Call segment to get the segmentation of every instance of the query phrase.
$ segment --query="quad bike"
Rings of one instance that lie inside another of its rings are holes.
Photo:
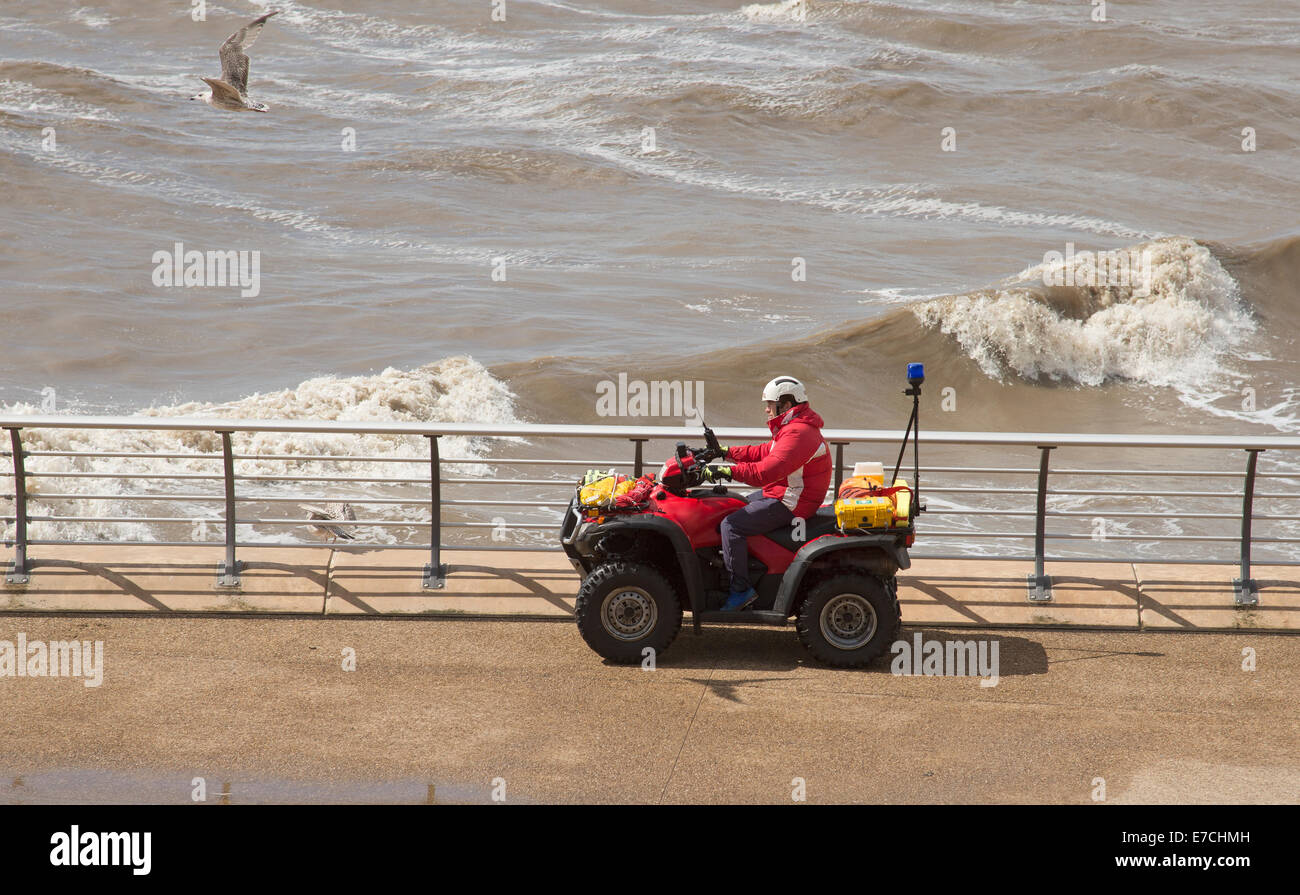
[[[869,483],[871,497],[862,501],[887,509],[864,518],[846,510],[847,500],[819,508],[813,517],[749,539],[749,578],[759,597],[750,609],[719,611],[731,590],[722,557],[720,527],[721,520],[747,502],[726,486],[708,484],[704,466],[725,454],[710,428],[704,427],[705,448],[691,449],[681,442],[659,473],[631,481],[612,475],[597,479],[591,473],[578,484],[561,527],[562,547],[583,579],[575,604],[580,634],[594,651],[616,664],[634,664],[666,650],[678,634],[685,610],[690,610],[696,634],[705,623],[786,625],[793,617],[800,640],[817,659],[833,666],[862,667],[886,651],[898,636],[901,623],[895,575],[910,566],[908,550],[915,538],[914,516],[923,510],[917,489],[896,478],[910,435],[914,444],[914,484],[919,484],[918,417],[922,364],[908,364],[908,394],[914,401],[890,487]]]

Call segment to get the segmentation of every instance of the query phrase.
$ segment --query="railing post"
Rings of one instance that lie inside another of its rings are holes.
[[[1035,551],[1035,566],[1034,573],[1028,577],[1028,601],[1033,602],[1048,602],[1052,600],[1051,579],[1045,572],[1045,516],[1050,452],[1055,446],[1040,445],[1040,463],[1037,488]]]
[[[25,464],[19,428],[10,428],[15,489],[15,556],[13,568],[6,577],[6,585],[26,585],[30,578],[30,571],[27,564],[27,500],[25,480]]]
[[[643,446],[649,440],[644,438],[632,438],[631,441],[635,443],[635,448],[633,470],[633,478],[638,479],[643,475],[644,465]]]
[[[844,450],[847,443],[841,442],[834,442],[835,449],[834,472],[834,478],[832,490],[832,496],[837,496],[844,477]],[[886,483],[887,486],[893,483]]]
[[[424,568],[422,586],[429,589],[440,589],[444,587],[448,571],[447,566],[441,562],[440,556],[441,526],[441,493],[439,435],[428,435],[430,450],[431,514],[430,561]]]
[[[1240,577],[1233,580],[1234,597],[1236,605],[1258,605],[1258,586],[1256,581],[1252,579],[1250,574],[1253,506],[1253,499],[1258,455],[1262,449],[1247,449],[1248,461],[1243,493]]]
[[[241,586],[239,575],[243,565],[236,559],[236,509],[234,475],[234,464],[231,437],[232,431],[219,431],[222,439],[225,497],[225,560],[218,566],[217,586],[225,588],[237,588]]]

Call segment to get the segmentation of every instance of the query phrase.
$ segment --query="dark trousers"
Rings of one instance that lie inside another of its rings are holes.
[[[794,518],[793,512],[777,499],[759,497],[725,517],[720,526],[724,562],[731,578],[732,592],[745,591],[751,587],[748,577],[748,554],[746,537],[768,532],[783,526],[789,526]]]

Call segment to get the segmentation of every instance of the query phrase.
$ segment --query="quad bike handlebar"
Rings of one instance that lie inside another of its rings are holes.
[[[672,483],[664,482],[664,486],[669,486],[669,490],[683,490],[704,484],[707,480],[704,474],[705,467],[714,460],[723,457],[725,453],[712,430],[705,425],[704,431],[706,446],[699,448],[690,448],[683,442],[678,442],[675,449],[676,466],[680,479]]]

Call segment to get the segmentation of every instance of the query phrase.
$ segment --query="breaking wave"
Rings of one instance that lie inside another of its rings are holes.
[[[153,517],[194,515],[193,502],[145,502],[115,499],[115,495],[220,493],[219,480],[164,481],[121,477],[125,475],[212,475],[220,473],[221,437],[214,432],[80,430],[40,428],[23,433],[26,451],[91,452],[101,454],[196,454],[168,459],[122,456],[78,457],[32,457],[28,463],[31,516]],[[471,357],[450,357],[412,370],[387,369],[374,375],[316,377],[289,389],[251,395],[228,403],[193,402],[142,409],[136,417],[371,422],[516,422],[514,392]],[[298,475],[389,478],[426,476],[426,469],[389,461],[408,457],[413,463],[427,463],[429,445],[423,436],[237,432],[231,440],[235,453],[259,457],[236,461],[237,475]],[[62,522],[34,521],[28,529],[31,539],[187,539],[189,527],[169,533],[153,523]],[[325,482],[240,482],[241,497],[317,495],[328,498],[344,489],[365,489],[370,496],[395,496],[388,486]],[[440,442],[445,458],[480,458],[491,444],[487,439],[445,435]],[[287,542],[301,540],[292,529],[280,528],[267,532],[240,525],[238,537]],[[486,464],[456,464],[456,475],[486,475],[490,470]],[[0,408],[7,415],[39,414],[39,406],[20,404]],[[59,478],[54,473],[109,473],[110,478]],[[340,461],[329,458],[338,455],[389,458],[381,461]],[[0,500],[0,516],[13,514],[12,500]],[[281,505],[272,515],[300,514]],[[388,518],[403,519],[402,510],[394,506]],[[278,455],[299,455],[311,459],[273,459]],[[204,506],[203,514],[214,519],[215,506]],[[373,538],[392,541],[391,535],[380,530]],[[5,479],[0,490],[10,491],[12,479]],[[4,522],[0,539],[12,537]]]
[[[1177,237],[1146,242],[1129,250],[1150,260],[1147,275],[1131,277],[1128,285],[1107,285],[1104,271],[1099,277],[1093,254],[1087,253],[1058,263],[1035,265],[1001,286],[924,302],[911,309],[922,323],[950,335],[987,375],[1000,379],[1012,374],[1032,380],[1044,377],[1095,387],[1110,379],[1125,379],[1165,386],[1199,384],[1226,372],[1225,357],[1255,331],[1256,321],[1240,298],[1238,284],[1208,249],[1189,239]],[[1044,285],[1044,281],[1099,285]]]

